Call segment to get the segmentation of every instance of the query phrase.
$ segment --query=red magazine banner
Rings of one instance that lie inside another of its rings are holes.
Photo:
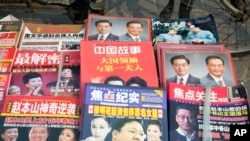
[[[151,86],[156,87],[158,86],[158,81],[155,61],[154,54],[151,42],[130,43],[126,42],[101,42],[85,41],[81,41],[81,84],[86,84],[84,83],[91,82],[104,83],[105,79],[110,76],[118,76],[127,81],[130,77],[135,76],[139,76],[147,82],[147,86]]]
[[[66,140],[65,134],[68,133],[76,140],[79,140],[79,130],[78,132],[79,124],[79,108],[78,104],[79,102],[77,98],[60,97],[32,96],[6,96],[6,99],[4,107],[0,117],[0,126],[2,133],[2,140],[13,140],[17,141],[30,140],[45,140],[49,141],[62,140]],[[14,134],[8,136],[5,134],[10,132]]]
[[[142,42],[152,41],[151,32],[151,19],[147,18],[139,18],[127,17],[109,16],[105,16],[93,14],[89,14],[88,17],[88,22],[87,24],[85,40],[105,41],[109,42],[116,41],[124,41],[133,42],[137,41]]]
[[[77,98],[61,97],[50,97],[42,96],[44,97],[38,96],[27,96],[23,97],[17,96],[6,96],[6,97],[1,115],[4,116],[13,116],[20,117],[18,116],[29,117],[58,117],[79,118],[79,101]]]
[[[0,114],[2,109],[2,108],[6,95],[7,92],[9,87],[11,77],[11,73],[0,73]]]
[[[52,51],[31,51],[26,50],[24,51],[18,51],[17,55],[14,62],[14,66],[12,70],[13,75],[10,83],[10,87],[13,88],[18,89],[19,92],[18,95],[22,95],[29,96],[27,95],[56,96],[79,97],[80,65],[80,52],[78,51],[50,52]],[[22,81],[15,81],[20,80]]]
[[[187,131],[185,134],[191,138],[196,141],[201,140],[206,133],[212,141],[230,141],[230,125],[245,125],[249,124],[249,107],[247,98],[247,94],[246,90],[243,85],[240,85],[232,87],[212,87],[208,88],[202,87],[187,86],[174,83],[169,83],[168,103],[169,111],[169,140],[174,141],[180,141],[183,136],[180,130]],[[180,125],[185,123],[185,127]],[[207,99],[205,98],[210,97]]]
[[[0,72],[10,72],[13,64],[13,61],[15,57],[17,50],[17,48],[0,48]]]
[[[201,51],[187,50],[173,50],[164,48],[161,53],[162,58],[161,59],[162,65],[160,72],[162,74],[160,79],[164,87],[171,82],[178,83],[182,82],[180,80],[182,77],[184,85],[197,86],[233,86],[237,85],[236,75],[230,52],[218,51],[207,51],[199,50]]]
[[[27,50],[23,50],[21,51],[17,51],[17,52],[13,65],[14,67],[31,66],[29,67],[40,66],[58,66],[61,60],[62,65],[79,65],[80,63],[80,52],[78,51],[67,51],[61,52],[53,51],[55,52],[47,51],[39,51]]]
[[[150,86],[153,87],[158,87],[158,79],[155,58],[153,48],[151,42],[99,42],[87,41],[81,40],[81,64],[80,68],[81,72],[81,86],[84,86],[87,82],[94,83],[111,84],[120,85],[124,85],[131,86],[132,82],[136,81],[137,85],[144,87]],[[85,89],[83,88],[81,91]],[[80,93],[84,94],[83,92]]]

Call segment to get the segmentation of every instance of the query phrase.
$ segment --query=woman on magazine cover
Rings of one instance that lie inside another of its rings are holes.
[[[0,141],[16,141],[18,137],[18,128],[14,127],[1,127],[0,131],[1,129],[1,137]]]
[[[28,91],[25,95],[29,96],[32,95],[36,96],[40,96],[44,95],[44,93],[42,89],[41,90],[42,84],[42,78],[41,74],[40,74],[36,72],[30,72],[26,73],[23,77],[23,82],[28,90]]]
[[[161,141],[162,132],[163,130],[162,125],[159,120],[152,120],[150,121],[149,121],[146,127],[147,141]]]
[[[64,128],[61,132],[59,136],[59,137],[58,141],[79,141],[79,134],[78,130],[77,130],[70,128]]]
[[[96,141],[105,141],[105,139],[108,134],[111,130],[110,119],[108,117],[98,116],[94,116],[91,121],[91,131],[92,137],[94,137]],[[90,137],[88,137],[84,140],[90,140]],[[92,139],[93,141],[93,138]]]

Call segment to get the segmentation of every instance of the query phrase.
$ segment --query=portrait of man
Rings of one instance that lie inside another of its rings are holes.
[[[49,129],[46,127],[42,127],[36,126],[38,127],[32,127],[29,132],[29,141],[36,141],[38,140],[43,141],[47,141],[47,139],[49,135]]]
[[[93,35],[90,35],[88,38],[88,40],[92,40],[105,41],[118,41],[119,38],[120,37],[111,33],[112,25],[112,24],[109,20],[103,19],[101,20],[99,20],[95,22],[95,26],[98,33]]]
[[[178,29],[174,27],[170,27],[168,33],[161,33],[158,37],[158,42],[162,42],[173,43],[182,43],[184,42],[182,38],[182,36],[177,34],[178,33]]]
[[[137,119],[119,118],[112,124],[112,132],[111,130],[112,136],[112,141],[144,141],[144,140],[146,137],[144,130],[143,125],[141,121],[142,120]]]
[[[201,84],[199,78],[194,76],[190,74],[190,59],[183,55],[174,55],[170,60],[171,64],[173,69],[176,74],[175,76],[168,78],[167,79],[167,85],[170,82],[172,82],[185,85],[198,86]]]
[[[216,39],[213,34],[209,31],[207,30],[203,30],[198,27],[194,25],[190,25],[190,30],[187,35],[186,39],[186,43],[201,44],[214,44],[216,43]]]
[[[124,34],[119,36],[119,41],[133,41],[131,42],[135,41],[133,42],[149,41],[149,39],[148,38],[141,35],[141,34],[143,31],[143,24],[139,21],[129,21],[129,23],[128,21],[126,25],[127,29],[127,33]]]
[[[213,86],[217,87],[222,86],[233,86],[234,84],[233,82],[229,80],[225,77],[223,77],[223,73],[225,72],[225,66],[224,61],[220,56],[216,55],[209,55],[211,56],[207,56],[205,60],[206,63],[206,67],[208,71],[208,74],[202,77],[201,80],[201,84],[204,86]]]
[[[13,85],[11,86],[9,86],[8,91],[8,95],[21,95],[21,91],[19,86]]]
[[[176,129],[172,129],[170,132],[169,137],[170,137],[170,141],[200,141],[197,130],[196,131],[195,127],[197,123],[197,114],[194,109],[194,108],[187,104],[180,104],[176,106],[175,116],[175,120],[178,126]]]
[[[56,87],[57,83],[59,83],[59,88],[66,88],[79,89],[79,82],[74,80],[72,80],[73,75],[73,71],[71,67],[63,67],[61,73],[60,81],[59,82],[57,81],[58,80],[54,81],[47,83],[46,87],[52,88],[50,87]]]

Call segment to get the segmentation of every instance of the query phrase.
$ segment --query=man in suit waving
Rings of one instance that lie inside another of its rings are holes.
[[[92,40],[105,41],[118,41],[119,37],[120,36],[115,35],[110,32],[112,27],[112,23],[108,20],[104,19],[100,20],[99,20],[95,22],[96,29],[98,33],[93,35],[90,35],[88,38],[88,40]]]
[[[176,55],[171,58],[170,61],[172,65],[173,70],[175,71],[176,75],[167,79],[167,85],[170,82],[178,83],[180,84],[194,86],[200,86],[200,79],[194,76],[189,73],[190,65],[190,60],[183,55]]]

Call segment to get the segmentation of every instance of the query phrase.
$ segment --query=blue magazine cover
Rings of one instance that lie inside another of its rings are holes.
[[[91,140],[100,141],[108,141],[112,140],[114,141],[118,140],[122,141],[136,139],[141,141],[152,140],[157,139],[167,141],[168,139],[168,132],[166,92],[165,88],[141,87],[135,87],[111,85],[88,83],[85,90],[84,107],[82,111],[80,139],[82,141],[87,141]]]
[[[152,33],[153,41],[154,45],[155,45],[160,42],[172,43],[185,44],[214,44],[218,43],[219,39],[217,30],[215,22],[213,17],[212,14],[210,14],[203,17],[195,18],[179,19],[175,19],[169,20],[158,18],[152,18],[152,27]]]

